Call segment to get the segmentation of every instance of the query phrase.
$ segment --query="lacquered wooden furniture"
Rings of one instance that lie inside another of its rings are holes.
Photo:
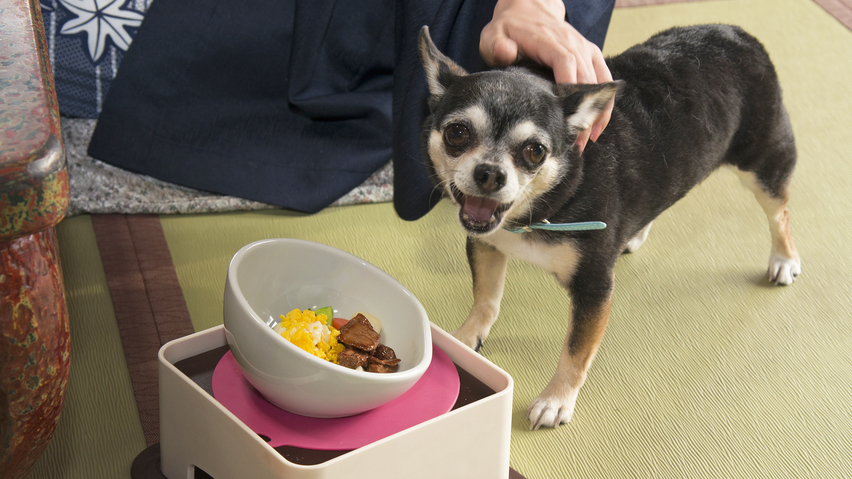
[[[69,325],[55,226],[64,217],[69,199],[68,181],[59,115],[38,1],[0,0],[0,477],[7,479],[26,478],[53,436],[64,401],[70,366],[70,348]]]

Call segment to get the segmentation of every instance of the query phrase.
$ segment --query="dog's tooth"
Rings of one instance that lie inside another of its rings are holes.
[[[493,216],[491,216],[489,219],[489,223],[493,224],[494,222],[495,224],[496,218]]]
[[[470,219],[468,214],[466,213],[464,213],[462,217],[462,218],[464,221],[468,221]]]

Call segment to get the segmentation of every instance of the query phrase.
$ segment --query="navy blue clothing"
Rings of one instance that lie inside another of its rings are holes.
[[[479,35],[493,13],[494,1],[448,0],[357,0],[319,1],[251,0],[243,2],[200,0],[158,0],[152,3],[110,88],[89,147],[89,155],[114,165],[188,187],[260,201],[308,213],[319,211],[360,184],[393,157],[394,169],[394,200],[397,214],[408,221],[425,215],[437,201],[421,157],[421,129],[425,113],[426,85],[416,46],[420,27],[428,25],[437,46],[471,72],[485,68],[478,51]],[[602,46],[615,0],[566,1],[569,20],[585,37]]]

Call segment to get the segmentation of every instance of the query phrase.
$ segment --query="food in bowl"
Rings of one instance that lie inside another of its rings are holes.
[[[396,371],[401,360],[397,358],[394,349],[380,343],[379,331],[381,327],[380,321],[368,313],[357,312],[351,320],[329,317],[333,310],[329,306],[314,311],[309,309],[301,310],[297,308],[281,316],[281,322],[273,326],[274,330],[294,345],[319,358],[348,368],[378,373],[391,373]]]
[[[378,373],[390,373],[396,371],[400,362],[393,349],[380,343],[380,335],[373,328],[370,322],[364,314],[358,313],[340,328],[339,341],[348,347],[338,355],[340,365],[354,369],[361,368],[366,371]]]

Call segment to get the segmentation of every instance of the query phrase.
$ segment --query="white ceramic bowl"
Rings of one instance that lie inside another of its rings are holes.
[[[224,325],[229,346],[245,377],[269,401],[281,408],[304,416],[325,418],[349,416],[375,408],[400,396],[418,381],[430,364],[432,355],[430,324],[423,306],[403,285],[375,266],[346,252],[322,244],[296,239],[266,239],[244,246],[233,256],[228,269],[224,298]],[[381,342],[392,348],[401,360],[398,372],[383,374],[352,370],[320,359],[302,350],[274,332],[270,325],[279,322],[279,317],[295,308],[304,309],[331,305],[337,317],[348,318],[360,310],[371,313],[382,321]]]

